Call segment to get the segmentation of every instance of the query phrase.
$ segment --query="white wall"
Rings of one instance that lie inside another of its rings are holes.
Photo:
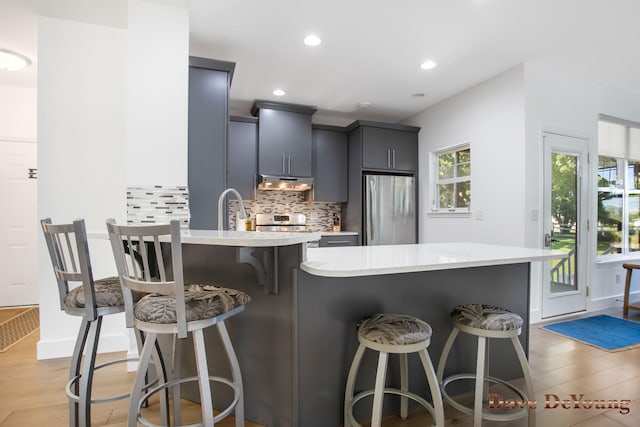
[[[39,148],[39,218],[50,217],[55,221],[69,221],[81,217],[86,220],[88,232],[105,232],[105,219],[113,216],[119,223],[126,219],[126,185],[187,185],[188,44],[189,26],[186,2],[182,0],[130,0],[128,4],[128,28],[124,29],[44,17],[39,18],[38,122]],[[43,239],[40,236],[38,268],[41,312],[41,338],[38,344],[38,359],[71,355],[79,322],[59,310],[57,293]],[[123,315],[106,318],[101,337],[101,351],[131,350]],[[115,275],[115,267],[108,239],[90,239],[94,278]]]
[[[22,141],[35,142],[37,138],[37,92],[36,88],[30,87],[21,87],[0,85],[0,122],[0,140],[15,141]]]
[[[524,151],[524,92],[523,67],[517,67],[463,92],[409,119],[404,123],[421,127],[419,135],[419,159],[420,165],[419,188],[420,211],[419,216],[420,242],[466,241],[520,246],[524,244],[524,194],[525,178],[523,166],[525,162]],[[431,197],[429,153],[442,148],[470,141],[472,163],[471,214],[455,216],[429,214]]]
[[[104,220],[109,217],[124,219],[126,203],[126,65],[126,30],[44,17],[39,17],[38,126],[39,148],[38,218],[50,217],[56,222],[66,222],[78,218],[85,218],[88,231],[104,231]],[[40,338],[37,351],[39,359],[71,355],[79,322],[60,310],[55,282],[43,237],[39,236],[39,274],[41,321]],[[123,315],[109,317],[105,322],[101,339],[105,349],[111,351],[128,349],[129,345]],[[107,239],[90,241],[94,278],[115,274],[115,267]]]
[[[590,206],[588,214],[592,225],[597,221],[596,180],[597,160],[597,122],[599,113],[634,121],[640,123],[640,96],[583,81],[578,76],[562,74],[534,64],[526,64],[525,70],[527,161],[527,211],[536,210],[542,212],[542,148],[541,135],[543,130],[553,130],[588,138],[591,157],[588,192]],[[613,306],[622,306],[618,300],[622,298],[625,270],[621,268],[622,259],[609,263],[596,263],[595,255],[596,235],[596,227],[592,227],[589,237],[589,275],[590,295],[588,299],[588,310],[596,310]],[[541,223],[531,223],[527,228],[526,245],[532,247],[540,247],[541,237],[543,232]],[[532,304],[539,303],[541,295],[532,293]],[[621,280],[616,284],[616,273],[621,273]]]
[[[543,200],[542,131],[553,131],[589,139],[588,148],[592,159],[597,159],[597,122],[599,113],[640,122],[640,96],[601,86],[533,64],[525,64],[500,75],[453,97],[409,119],[405,123],[420,126],[420,242],[471,241],[541,248]],[[472,151],[472,214],[464,217],[429,216],[429,153],[438,149],[470,140]],[[587,309],[594,310],[621,305],[624,281],[623,259],[597,264],[595,256],[595,227],[588,236],[589,268],[587,280],[590,287]],[[540,321],[542,298],[542,263],[533,263],[531,274],[531,322]],[[593,225],[597,218],[595,191],[597,163],[592,161],[589,168],[589,182],[585,189],[589,204],[588,216]],[[631,289],[640,292],[640,276]],[[482,221],[477,216],[478,211],[482,212]]]
[[[188,150],[187,146],[189,20],[188,9],[180,2],[175,6],[140,0],[130,0],[129,5],[128,38],[127,57],[128,62],[127,75],[127,172],[129,185],[166,185],[170,186],[187,185]]]

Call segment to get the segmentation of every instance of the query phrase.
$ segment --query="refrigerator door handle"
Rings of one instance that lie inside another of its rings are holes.
[[[369,244],[375,240],[376,233],[375,232],[374,226],[376,214],[374,200],[375,202],[375,181],[371,176],[366,177],[367,189],[366,193],[367,198],[366,199],[367,207],[366,211],[367,215],[366,220],[366,228],[367,234],[366,243]]]

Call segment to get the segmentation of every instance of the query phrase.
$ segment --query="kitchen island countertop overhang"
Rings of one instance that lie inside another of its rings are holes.
[[[181,229],[181,243],[186,244],[213,245],[240,247],[272,247],[292,245],[320,240],[323,234],[319,232],[265,232],[220,230]],[[108,237],[107,232],[91,232],[87,234],[89,238],[103,239]],[[165,238],[160,240],[169,242],[169,239]]]
[[[500,265],[564,258],[568,255],[562,251],[465,242],[457,243],[431,243],[377,246],[359,246],[328,248],[307,248],[307,256],[300,268],[310,274],[328,277],[349,277],[404,273]]]

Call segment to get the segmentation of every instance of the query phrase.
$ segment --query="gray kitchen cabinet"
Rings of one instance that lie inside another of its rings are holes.
[[[255,199],[256,186],[258,129],[257,118],[251,117],[231,116],[229,124],[228,135],[227,162],[227,186],[238,190],[243,200]]]
[[[419,128],[409,126],[360,121],[356,123],[361,127],[362,169],[388,171],[415,172],[418,168],[418,134]]]
[[[319,241],[318,246],[321,247],[328,247],[351,246],[358,246],[358,235],[323,235]]]
[[[259,140],[258,145],[258,174],[267,175],[302,177],[312,177],[312,156],[311,115],[317,110],[312,107],[293,104],[287,104],[264,101],[256,101],[251,112],[255,116],[259,116],[258,129]]]
[[[188,178],[190,218],[190,229],[215,229],[217,225],[217,198],[226,187],[226,161],[227,131],[229,118],[228,107],[228,97],[233,71],[235,67],[234,63],[203,58],[189,57],[188,127]]]
[[[312,193],[314,201],[343,202],[348,201],[348,135],[343,128],[328,126],[317,125],[313,127],[312,138],[312,167],[314,182]]]

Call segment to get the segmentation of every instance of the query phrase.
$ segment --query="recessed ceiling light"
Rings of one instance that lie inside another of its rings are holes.
[[[21,69],[25,67],[32,62],[25,56],[15,52],[5,49],[0,49],[0,70],[11,71],[16,71]]]
[[[371,102],[363,101],[362,102],[358,102],[356,105],[360,108],[367,108],[372,106]]]
[[[280,89],[275,89],[273,92],[274,95],[277,96],[283,96],[287,93],[284,90]]]
[[[311,34],[307,36],[306,36],[304,40],[304,43],[308,46],[317,46],[321,44],[321,40],[318,36]]]
[[[431,60],[425,60],[419,67],[425,70],[436,68],[437,64],[435,61]]]

